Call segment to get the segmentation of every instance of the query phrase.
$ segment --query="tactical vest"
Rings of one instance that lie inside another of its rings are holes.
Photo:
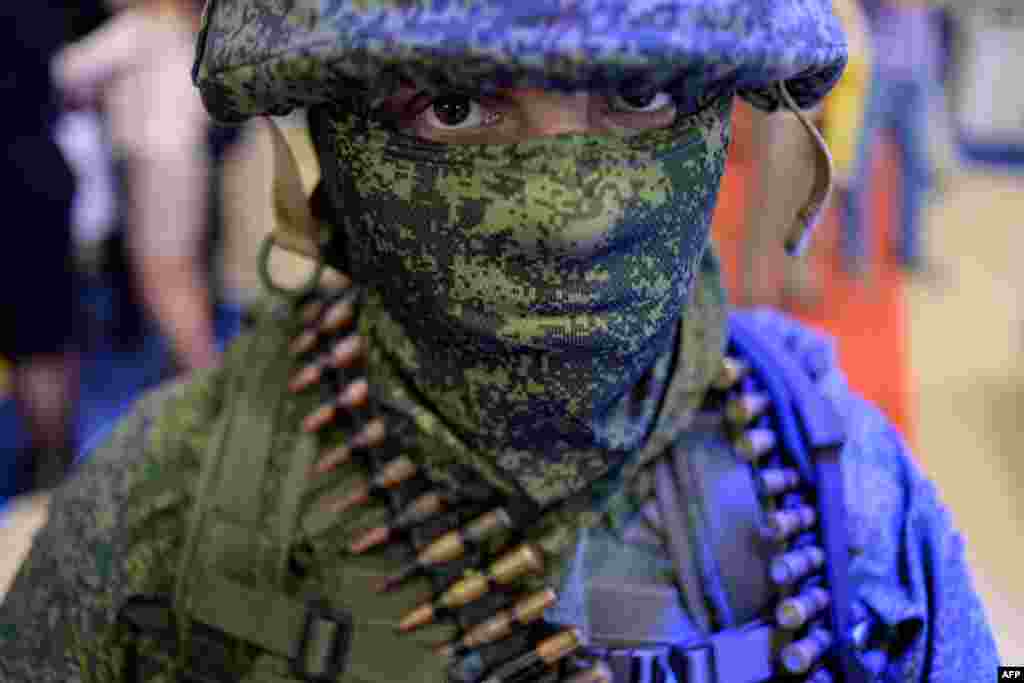
[[[565,530],[542,528],[548,511],[491,486],[466,469],[455,474],[456,486],[440,487],[418,475],[415,461],[385,448],[355,446],[348,455],[367,475],[320,523],[327,529],[338,516],[373,499],[384,503],[375,527],[349,548],[354,554],[385,546],[390,558],[404,558],[383,576],[381,596],[317,595],[302,578],[318,570],[309,564],[308,521],[300,518],[318,448],[314,428],[295,437],[279,491],[268,493],[271,436],[282,418],[282,399],[293,376],[295,344],[302,346],[303,317],[331,316],[332,306],[313,300],[275,323],[276,327],[248,338],[245,357],[260,365],[228,378],[226,406],[203,466],[173,589],[166,594],[133,596],[119,608],[123,680],[201,683],[365,680],[350,665],[360,657],[361,626],[343,606],[347,599],[380,600],[381,608],[409,598],[402,585],[425,575],[433,595],[396,624],[409,637],[429,622],[445,622],[445,642],[432,653],[428,647],[376,654],[383,670],[422,667],[423,680],[457,683],[510,683],[514,681],[752,683],[774,680],[869,683],[886,664],[869,611],[853,599],[848,573],[849,552],[839,454],[844,441],[842,420],[814,382],[815,372],[742,313],[731,315],[727,363],[707,398],[699,421],[728,437],[734,457],[688,461],[686,449],[678,447],[648,470],[658,518],[687,610],[653,590],[628,591],[619,586],[600,593],[599,610],[628,625],[629,644],[583,633],[575,624],[558,622],[554,591],[540,579],[547,561],[565,551]],[[324,373],[324,391],[335,396],[350,378]],[[695,515],[714,533],[692,534]],[[269,498],[276,508],[268,515],[259,503]]]

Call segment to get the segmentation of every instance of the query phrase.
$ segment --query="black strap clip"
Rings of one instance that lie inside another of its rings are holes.
[[[669,656],[669,664],[672,671],[685,683],[718,683],[716,670],[715,651],[710,641],[704,641],[693,645],[685,647],[672,646]]]
[[[300,680],[316,683],[333,683],[344,672],[351,643],[353,627],[351,616],[346,613],[333,610],[325,601],[309,601],[307,605],[304,621],[296,653],[291,659],[290,666],[293,675]],[[333,630],[325,655],[320,656],[318,660],[313,660],[313,647],[321,643],[320,635],[325,626]],[[315,672],[306,668],[311,664],[311,660],[317,663]]]
[[[721,630],[703,641],[672,647],[669,656],[670,666],[679,679],[688,683],[763,683],[776,678],[774,650],[777,630],[766,622],[757,621],[742,627]]]

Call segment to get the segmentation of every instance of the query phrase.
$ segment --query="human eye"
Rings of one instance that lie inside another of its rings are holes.
[[[603,112],[603,127],[610,131],[628,135],[647,130],[669,127],[676,120],[677,106],[671,95],[665,92],[636,93],[621,93],[604,97]]]
[[[653,93],[631,94],[620,94],[608,97],[609,110],[614,113],[655,113],[674,106],[671,95],[664,92],[655,92]]]
[[[463,94],[445,94],[430,100],[419,115],[418,120],[429,127],[442,131],[455,131],[476,128],[494,123],[497,114],[487,109],[481,102]]]
[[[381,121],[408,135],[431,141],[450,143],[467,143],[489,141],[505,121],[509,106],[504,100],[491,96],[478,97],[473,95],[456,92],[433,94],[403,85],[395,94],[374,105],[374,115]]]
[[[415,107],[407,118],[404,128],[407,132],[423,139],[439,142],[460,143],[489,142],[496,135],[504,120],[505,107],[497,100],[483,99],[460,93],[448,93],[435,96],[420,95],[416,100]]]

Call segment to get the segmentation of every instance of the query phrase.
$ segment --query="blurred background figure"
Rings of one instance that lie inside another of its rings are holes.
[[[962,134],[962,141],[971,159],[1016,169],[1024,160],[1024,89],[1020,87],[1021,71],[1024,66],[1024,4],[1017,0],[946,0],[944,11],[946,33],[950,51],[946,72],[950,105]]]
[[[78,384],[79,354],[75,336],[76,291],[72,263],[70,210],[74,189],[73,177],[53,138],[53,129],[58,113],[57,98],[49,76],[49,61],[67,38],[68,24],[61,5],[47,2],[6,2],[0,10],[0,60],[6,65],[0,81],[0,96],[4,103],[0,133],[4,153],[0,183],[7,220],[6,232],[7,260],[0,269],[0,298],[3,302],[0,317],[0,351],[11,361],[10,388],[27,436],[27,442],[16,450],[15,466],[30,488],[50,488],[58,483],[74,459],[74,424]]]
[[[220,206],[211,187],[217,176],[211,160],[211,123],[189,78],[201,5],[196,0],[140,0],[136,2],[109,2],[115,14],[95,31],[63,50],[54,61],[54,76],[69,101],[77,106],[95,106],[103,112],[124,192],[123,229],[110,240],[117,300],[119,337],[129,343],[144,336],[144,312],[135,308],[136,299],[141,300],[144,310],[152,313],[172,347],[180,370],[189,371],[215,365],[218,355],[210,277],[210,232],[219,221],[214,211]],[[126,254],[127,268],[115,265]],[[219,157],[220,140],[212,140]]]
[[[781,248],[783,232],[792,224],[801,205],[811,193],[813,174],[807,171],[814,166],[816,150],[813,141],[795,116],[785,111],[768,114],[744,106],[750,121],[750,194],[744,219],[743,284],[738,300],[745,305],[764,305],[806,308],[822,303],[822,287],[813,268],[814,253],[809,253],[800,258],[789,258]],[[858,0],[834,0],[833,5],[847,32],[850,49],[849,62],[840,82],[813,116],[827,141],[833,157],[836,187],[839,192],[849,189],[859,139],[863,126],[872,68],[872,55],[867,22]],[[811,243],[812,250],[823,241],[819,238]]]
[[[4,196],[10,209],[31,217],[26,230],[12,224],[8,230],[11,261],[0,276],[6,292],[0,344],[0,515],[5,498],[48,484],[74,457],[84,457],[142,392],[177,373],[215,365],[220,348],[241,329],[243,314],[236,293],[223,286],[221,163],[227,159],[240,130],[211,125],[189,80],[199,3],[171,2],[111,3],[106,0],[56,0],[39,9],[4,10],[7,70],[0,86],[8,101],[0,120],[6,144]]]
[[[932,0],[860,0],[867,16],[873,43],[875,67],[853,172],[844,200],[843,250],[845,267],[854,276],[864,276],[870,268],[871,240],[877,237],[872,229],[868,204],[876,138],[880,132],[891,133],[898,157],[900,173],[899,230],[896,248],[899,262],[907,272],[937,275],[933,265],[927,258],[923,243],[923,212],[935,180],[930,138],[935,112],[946,105],[938,86],[941,61],[941,16],[932,6]]]

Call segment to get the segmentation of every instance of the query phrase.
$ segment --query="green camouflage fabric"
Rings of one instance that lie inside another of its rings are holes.
[[[359,324],[372,349],[369,381],[380,401],[413,418],[421,431],[442,438],[448,449],[474,453],[542,505],[571,495],[636,453],[655,427],[669,381],[679,364],[679,324],[709,240],[710,221],[726,159],[732,98],[722,98],[697,113],[679,117],[670,127],[627,137],[565,135],[506,145],[439,145],[415,140],[378,121],[351,114],[346,106],[311,109],[311,133],[322,163],[328,210],[344,230],[343,254],[330,253],[369,293]],[[711,338],[681,352],[694,359],[721,353]],[[673,414],[672,430],[686,425]]]
[[[779,105],[773,84],[784,80],[800,107],[812,107],[833,87],[846,64],[846,38],[828,0],[574,0],[567,2],[532,0],[214,0],[208,3],[194,76],[211,114],[227,122],[327,102],[350,90],[372,98],[390,93],[403,81],[431,91],[533,87],[604,92],[652,88],[670,91],[683,111],[692,111],[719,94],[740,92],[758,106],[772,110]]]
[[[50,516],[0,608],[0,679],[7,683],[127,683],[116,672],[121,652],[112,635],[114,609],[130,594],[171,589],[198,473],[227,398],[227,369],[221,369],[152,393],[54,497]],[[814,359],[820,389],[833,400],[845,419],[849,436],[843,456],[853,560],[850,571],[857,597],[881,623],[889,648],[879,676],[880,683],[956,683],[992,680],[998,661],[992,637],[965,563],[963,543],[930,482],[920,473],[891,424],[849,391],[831,353],[816,333],[775,313],[758,313],[757,324],[783,341],[797,359]],[[397,636],[393,628],[397,615],[417,604],[428,591],[422,583],[380,597],[367,589],[370,579],[397,566],[397,560],[384,554],[355,558],[341,551],[353,531],[381,520],[382,509],[375,507],[316,525],[304,524],[305,574],[295,592],[321,594],[335,607],[351,610],[357,626],[349,670],[338,683],[445,683],[438,660],[422,642],[445,635],[443,628],[426,630],[414,638]],[[562,577],[562,599],[552,618],[582,626],[587,617],[585,600],[591,574],[632,579],[646,575],[664,586],[668,555],[658,544],[628,538],[647,496],[645,468],[627,485],[611,485],[585,514],[546,521],[544,526],[565,525],[563,561],[554,568]],[[271,445],[274,456],[267,491],[274,490],[292,454],[301,413],[310,407],[309,396],[289,399]],[[231,666],[244,683],[286,683],[286,662],[251,648],[240,648]],[[259,368],[271,359],[252,355],[251,339],[280,335],[281,320],[270,319],[230,350],[225,368]],[[344,490],[354,473],[350,468],[315,483],[309,494]],[[586,536],[587,553],[573,552],[580,533]],[[167,675],[144,677],[144,683],[170,683]],[[707,443],[684,435],[679,444]]]
[[[271,306],[254,331],[233,344],[222,368],[149,395],[54,500],[52,513],[0,610],[0,681],[119,683],[123,653],[113,621],[116,610],[129,595],[172,594],[202,466],[224,418],[229,392],[242,390],[246,396],[269,391],[259,384],[267,366],[287,348],[299,315]],[[386,683],[445,681],[443,663],[427,645],[450,635],[450,626],[438,625],[405,637],[395,633],[399,618],[431,592],[423,579],[381,596],[370,587],[405,561],[394,552],[355,556],[340,551],[356,531],[384,521],[387,510],[380,502],[343,515],[329,514],[319,502],[350,490],[364,476],[361,467],[352,463],[312,482],[303,499],[302,523],[296,542],[304,547],[306,578],[293,587],[296,594],[323,596],[352,613],[356,624],[355,647],[344,680]],[[641,467],[638,460],[590,494],[545,515],[534,527],[534,536],[552,538],[544,546],[552,560],[548,575],[534,578],[534,584],[557,580],[581,529],[601,523],[609,497],[624,495],[623,482]],[[271,455],[261,501],[256,504],[268,528],[275,527],[274,510],[298,442],[302,419],[318,405],[318,392],[285,396],[268,448]],[[721,348],[725,309],[714,259],[710,259],[691,298],[694,312],[678,337]],[[218,570],[254,587],[271,583],[258,547],[241,553],[233,542],[214,528],[209,548]],[[704,367],[699,353],[696,362],[683,364],[666,413],[687,414],[719,364],[717,355]],[[286,682],[286,661],[243,647],[231,664],[240,682]],[[352,436],[345,428],[336,425],[322,435],[321,450],[333,448]],[[422,462],[415,435],[397,448]],[[652,440],[652,447],[662,447],[671,437],[666,434]],[[154,674],[153,682],[171,680]]]

